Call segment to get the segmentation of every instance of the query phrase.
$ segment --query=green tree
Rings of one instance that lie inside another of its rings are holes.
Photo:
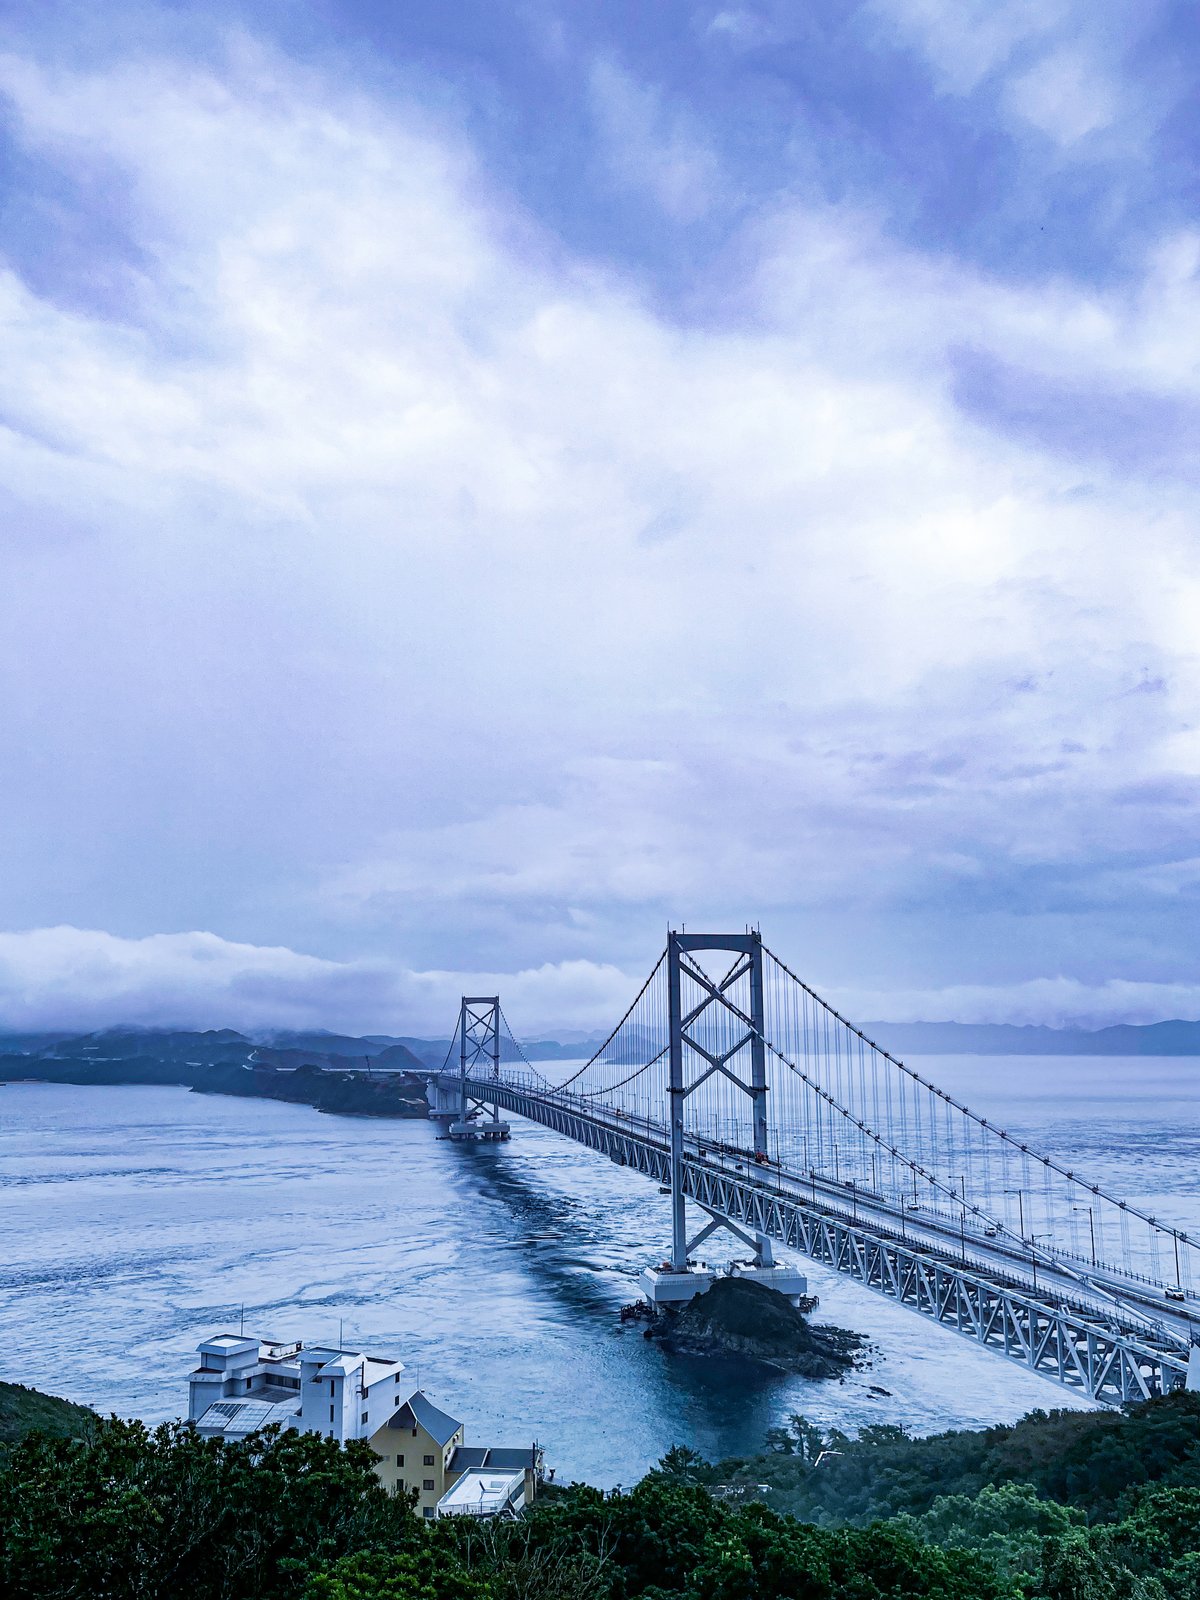
[[[303,1600],[495,1600],[495,1591],[485,1576],[471,1574],[454,1552],[427,1539],[413,1549],[401,1552],[364,1551],[340,1559],[327,1571],[310,1576]]]
[[[903,1529],[880,1525],[867,1529],[824,1530],[777,1514],[760,1504],[734,1509],[712,1500],[701,1489],[653,1475],[628,1494],[602,1495],[593,1490],[573,1491],[560,1502],[536,1510],[522,1525],[533,1549],[599,1558],[599,1573],[614,1600],[846,1600],[1011,1600],[1015,1591],[974,1554],[924,1545]]]
[[[1076,1529],[1061,1538],[1047,1541],[1041,1575],[1037,1585],[1038,1600],[1176,1600],[1154,1576],[1136,1574],[1096,1544],[1086,1531]]]
[[[166,1424],[151,1432],[138,1422],[99,1420],[84,1440],[55,1440],[32,1434],[12,1448],[0,1470],[0,1592],[14,1600],[74,1600],[74,1596],[136,1596],[144,1600],[288,1600],[302,1590],[307,1567],[369,1546],[398,1548],[415,1537],[419,1527],[406,1500],[388,1497],[373,1473],[374,1455],[365,1444],[341,1448],[331,1440],[307,1433],[270,1431],[236,1443],[202,1439],[186,1424]]]
[[[920,1517],[941,1495],[977,1495],[983,1488],[1015,1481],[1029,1483],[1041,1498],[1084,1509],[1090,1522],[1118,1521],[1135,1504],[1138,1494],[1152,1487],[1200,1488],[1200,1393],[1177,1391],[1121,1412],[1035,1411],[1017,1424],[909,1439],[896,1429],[865,1428],[855,1440],[832,1432],[822,1445],[833,1451],[815,1472],[810,1464],[816,1457],[807,1446],[801,1449],[797,1427],[772,1431],[766,1454],[716,1464],[713,1477],[736,1486],[767,1484],[770,1505],[819,1524],[863,1523],[904,1513]]]
[[[1033,1577],[1041,1570],[1043,1547],[1047,1538],[1062,1537],[1073,1528],[1086,1526],[1086,1515],[1080,1510],[1040,1498],[1031,1485],[1013,1482],[996,1487],[987,1486],[976,1496],[959,1495],[938,1497],[928,1511],[917,1517],[903,1514],[895,1521],[915,1537],[937,1545],[974,1551],[983,1556],[1004,1578]]]
[[[814,1464],[826,1447],[826,1438],[823,1430],[801,1415],[793,1413],[789,1417],[789,1424],[791,1433],[796,1442],[796,1452],[803,1460]]]
[[[665,1477],[675,1482],[694,1483],[705,1482],[711,1473],[711,1466],[699,1452],[689,1447],[676,1445],[672,1447],[659,1461],[657,1470]]]

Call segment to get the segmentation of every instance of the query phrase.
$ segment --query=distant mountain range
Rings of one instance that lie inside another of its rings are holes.
[[[199,1031],[140,1028],[114,1028],[87,1034],[0,1033],[0,1083],[29,1080],[85,1086],[117,1085],[178,1086],[200,1093],[274,1099],[313,1106],[320,1111],[360,1116],[425,1118],[428,1114],[425,1071],[445,1062],[451,1041],[376,1035],[355,1037],[321,1031],[276,1031],[256,1039],[230,1029]],[[575,1058],[588,1045],[542,1041],[526,1049],[531,1059]],[[503,1051],[504,1059],[521,1059],[510,1044]]]
[[[442,1065],[451,1047],[452,1040],[376,1035],[357,1037],[318,1030],[302,1031],[279,1030],[253,1037],[228,1029],[200,1031],[117,1027],[84,1034],[0,1032],[0,1057],[26,1062],[70,1064],[123,1064],[144,1070],[153,1065],[194,1069],[260,1063],[278,1067],[317,1066],[331,1068],[406,1070]],[[524,1055],[531,1060],[575,1059],[590,1055],[601,1040],[564,1043],[548,1039],[524,1045]],[[520,1053],[507,1041],[502,1041],[502,1060],[520,1060]]]
[[[453,1042],[450,1038],[430,1039],[413,1036],[393,1036],[373,1035],[356,1038],[318,1031],[304,1033],[278,1031],[262,1036],[262,1043],[275,1048],[315,1051],[354,1058],[370,1056],[374,1065],[383,1062],[379,1051],[389,1048],[403,1047],[424,1064],[439,1067],[444,1063]],[[521,1050],[530,1061],[587,1059],[603,1042],[602,1036],[565,1041],[539,1040],[524,1043]],[[519,1060],[521,1054],[506,1040],[501,1040],[501,1056],[503,1060]]]
[[[1169,1056],[1200,1056],[1200,1022],[1171,1020],[1142,1025],[1120,1024],[1094,1030],[1027,1025],[944,1022],[889,1023],[881,1021],[864,1024],[863,1032],[892,1055],[955,1054]]]
[[[143,1028],[114,1028],[86,1034],[0,1032],[0,1076],[60,1076],[68,1082],[74,1070],[106,1065],[108,1082],[118,1066],[128,1074],[122,1081],[191,1081],[206,1068],[256,1064],[276,1068],[312,1067],[401,1071],[442,1066],[452,1045],[449,1039],[376,1035],[357,1037],[330,1032],[277,1030],[254,1038],[229,1029],[196,1031]],[[1117,1025],[1095,1030],[1026,1025],[943,1022],[892,1023],[880,1021],[864,1024],[863,1033],[897,1057],[928,1054],[1200,1056],[1200,1022],[1173,1020],[1143,1025]],[[598,1037],[566,1042],[543,1040],[524,1044],[524,1055],[532,1061],[587,1059],[603,1041]],[[503,1060],[521,1059],[506,1041],[501,1049]]]

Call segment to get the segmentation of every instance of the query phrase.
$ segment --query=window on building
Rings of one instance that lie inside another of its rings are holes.
[[[426,1466],[433,1466],[435,1458],[432,1454],[428,1454],[423,1457],[423,1464]]]
[[[428,1507],[423,1508],[423,1516],[427,1519],[433,1519],[435,1515],[435,1508],[426,1506]]]
[[[397,1465],[402,1468],[404,1465],[404,1454],[399,1454],[396,1458]]]
[[[363,1411],[361,1414],[361,1423],[365,1426],[368,1422],[368,1415],[369,1415],[367,1411]]]
[[[433,1491],[435,1487],[435,1483],[433,1479],[428,1478],[423,1480],[422,1487],[424,1491]]]
[[[252,1378],[247,1377],[245,1381],[245,1386],[248,1391],[252,1386]]]
[[[330,1410],[330,1422],[332,1423],[335,1419],[335,1407],[331,1403]]]

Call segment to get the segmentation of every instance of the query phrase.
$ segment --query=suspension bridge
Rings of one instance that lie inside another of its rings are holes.
[[[694,1253],[716,1229],[728,1230],[753,1251],[752,1264],[769,1282],[775,1243],[806,1255],[997,1353],[1102,1403],[1121,1404],[1200,1384],[1200,1298],[1195,1290],[1197,1242],[963,1104],[867,1038],[773,954],[756,933],[714,935],[675,932],[621,1021],[586,1064],[557,1075],[530,1062],[506,1023],[498,996],[464,997],[446,1065],[429,1082],[430,1109],[454,1137],[506,1138],[508,1113],[537,1122],[656,1182],[671,1201],[671,1258],[645,1277],[651,1299],[679,1302],[708,1286]]]

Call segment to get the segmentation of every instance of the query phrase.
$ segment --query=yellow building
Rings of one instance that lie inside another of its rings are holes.
[[[415,1391],[399,1408],[388,1421],[371,1436],[369,1442],[380,1459],[377,1473],[384,1486],[393,1491],[417,1491],[416,1507],[419,1515],[432,1520],[439,1499],[450,1485],[447,1475],[453,1453],[463,1443],[464,1425],[439,1409],[420,1391]]]

